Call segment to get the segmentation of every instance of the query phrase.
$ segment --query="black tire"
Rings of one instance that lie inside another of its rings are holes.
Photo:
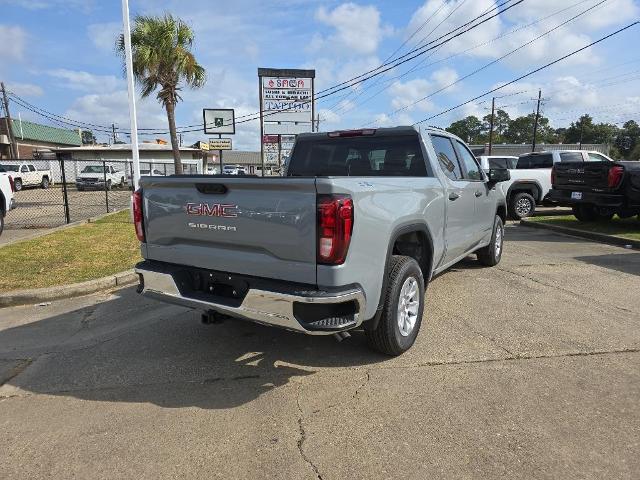
[[[48,177],[43,177],[41,183],[41,187],[42,189],[46,189],[49,187],[50,183]]]
[[[77,191],[84,191],[84,188],[82,187],[77,187]]]
[[[22,180],[19,178],[15,179],[14,180],[14,188],[16,192],[21,191],[23,188]]]
[[[107,180],[106,185],[106,190],[109,190],[109,192],[112,188],[112,184],[111,180]]]
[[[573,215],[577,218],[576,219],[582,222],[591,222],[595,221],[597,217],[596,212],[593,206],[589,205],[580,204],[578,205],[574,205],[572,208]]]
[[[485,266],[492,267],[496,265],[500,262],[503,251],[504,235],[504,226],[502,220],[499,216],[495,216],[494,225],[490,244],[475,252],[480,263]]]
[[[531,216],[535,213],[536,206],[536,202],[534,198],[530,193],[524,192],[519,192],[511,195],[509,203],[509,211],[511,219],[518,220]]]
[[[119,185],[120,188],[124,188],[125,186],[125,181],[124,177],[122,177],[120,182]]]
[[[421,270],[416,260],[410,257],[394,255],[391,260],[387,285],[384,295],[384,305],[380,320],[375,330],[364,330],[370,348],[387,355],[396,356],[405,352],[413,345],[420,329],[424,309],[425,283]],[[418,302],[416,316],[412,328],[406,330],[406,334],[402,334],[398,320],[398,307],[401,301],[400,297],[405,283],[409,292],[411,288],[411,277],[416,284],[417,291],[413,296],[417,295]]]

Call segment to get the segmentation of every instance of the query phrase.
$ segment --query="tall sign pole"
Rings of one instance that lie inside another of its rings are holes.
[[[137,124],[135,96],[135,89],[132,58],[131,35],[129,17],[129,9],[128,0],[122,0],[122,9],[124,33],[125,54],[129,107],[133,166],[133,175],[134,189],[137,189],[139,185],[140,173]]]

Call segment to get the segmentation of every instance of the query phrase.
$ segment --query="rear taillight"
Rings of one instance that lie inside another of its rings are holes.
[[[331,138],[359,137],[360,136],[370,136],[375,134],[376,129],[361,129],[359,130],[350,130],[336,131],[327,133],[327,136]]]
[[[8,178],[10,186],[12,193],[15,193],[15,186],[14,181],[12,177],[13,176],[8,176]]]
[[[319,195],[318,200],[317,226],[318,232],[317,257],[317,263],[333,265],[338,265],[344,263],[348,250],[352,234],[354,213],[353,202],[349,196],[343,195]]]
[[[624,172],[624,168],[621,166],[614,166],[609,169],[608,176],[608,188],[614,188],[618,187],[622,179]]]
[[[145,243],[145,237],[143,223],[142,195],[142,190],[138,189],[133,193],[132,198],[132,204],[133,218],[136,234],[139,241]]]
[[[556,184],[556,179],[557,177],[555,167],[554,165],[551,170],[551,182],[552,186]]]

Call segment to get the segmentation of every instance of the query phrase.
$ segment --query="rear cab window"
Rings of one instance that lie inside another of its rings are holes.
[[[519,157],[516,165],[516,169],[526,169],[549,168],[553,168],[553,157],[551,153],[545,154],[541,154],[533,153],[531,154],[527,154]]]
[[[417,132],[414,134],[398,134],[347,136],[333,137],[317,135],[298,138],[287,169],[287,176],[391,176],[422,177],[431,176],[428,171]]]
[[[518,160],[510,158],[504,157],[498,158],[489,158],[489,168],[500,169],[511,169],[515,168],[517,161]]]

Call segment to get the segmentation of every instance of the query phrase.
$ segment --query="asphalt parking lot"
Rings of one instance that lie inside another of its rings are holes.
[[[47,189],[35,188],[26,188],[15,194],[15,200],[18,208],[9,212],[5,219],[7,229],[43,228],[59,226],[66,223],[62,188],[58,185]],[[69,186],[67,192],[69,207],[70,221],[73,222],[101,215],[128,207],[130,203],[131,191],[125,188],[121,189],[115,188],[107,192],[106,198],[104,190],[77,191],[75,187]],[[109,203],[107,211],[107,196]]]
[[[428,288],[424,322],[415,347],[406,354],[393,360],[368,351],[359,332],[340,344],[330,337],[309,337],[236,321],[214,326],[202,326],[196,313],[137,297],[132,288],[44,305],[0,310],[0,470],[3,478],[284,478],[288,479],[467,478],[636,478],[640,469],[640,252],[582,241],[553,233],[509,225],[502,264],[492,269],[480,268],[471,258],[434,280]]]

